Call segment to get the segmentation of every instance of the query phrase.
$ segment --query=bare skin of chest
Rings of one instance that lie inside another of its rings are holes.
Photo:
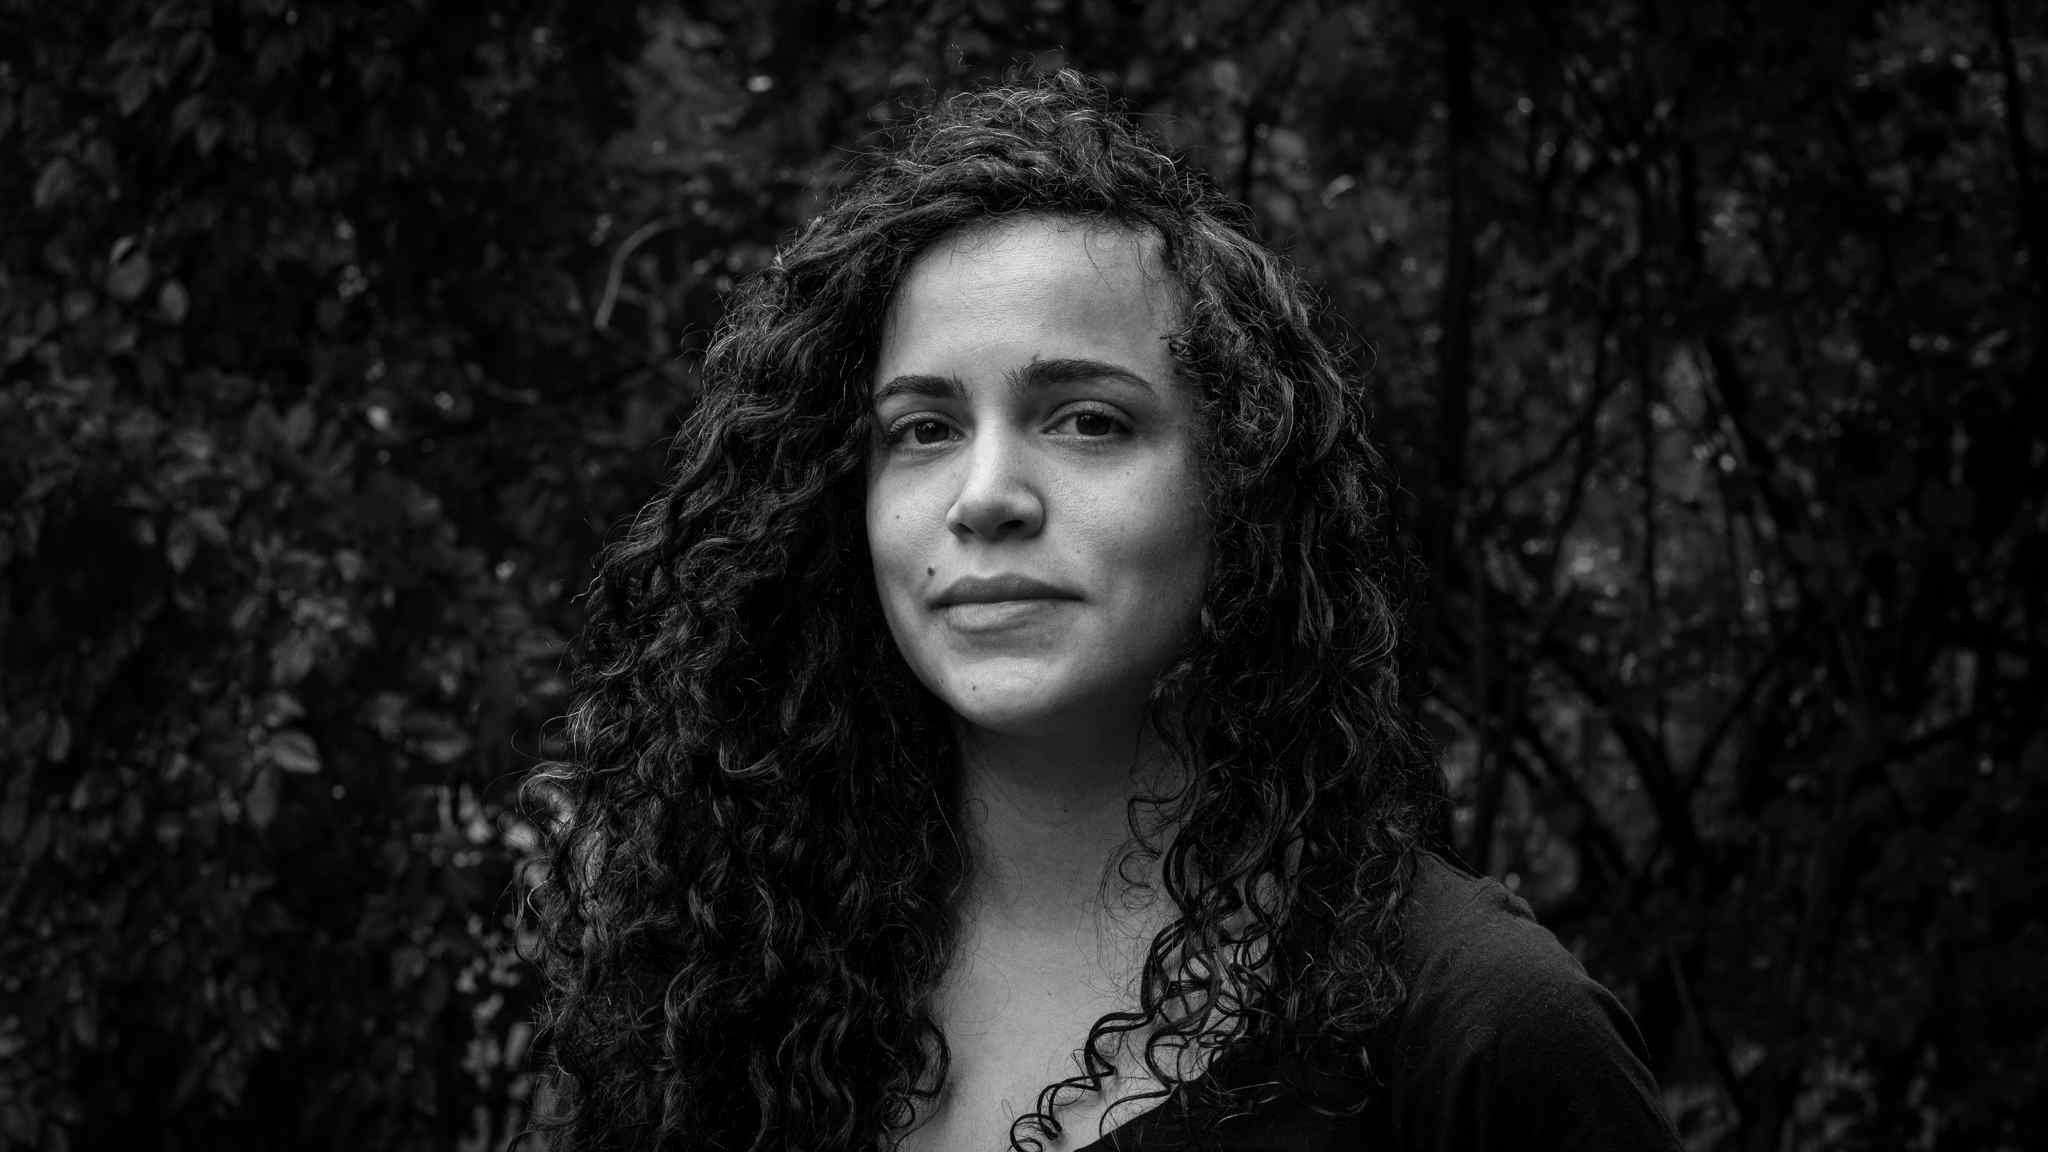
[[[1128,977],[1119,984],[1102,965],[1068,961],[1045,965],[994,960],[986,952],[964,965],[934,998],[933,1010],[951,1048],[951,1070],[939,1100],[921,1109],[917,1123],[900,1144],[901,1152],[1005,1152],[1013,1120],[1038,1109],[1038,1094],[1049,1085],[1081,1073],[1075,1054],[1085,1043],[1089,1026],[1110,1011],[1136,1011],[1138,998]],[[1057,1140],[1036,1135],[1048,1152],[1072,1152],[1162,1103],[1163,1097],[1137,1098],[1162,1086],[1145,1068],[1141,1055],[1146,1028],[1106,1039],[1118,1071],[1105,1079],[1102,1092],[1061,1091],[1057,1117],[1063,1132]],[[1184,1079],[1200,1073],[1193,1053],[1177,1061],[1177,1053],[1163,1041],[1156,1056],[1165,1068]]]
[[[951,1048],[951,1070],[940,1097],[900,1145],[903,1152],[1000,1152],[1008,1148],[1012,1121],[1037,1109],[1038,1095],[1045,1087],[1081,1072],[1073,1054],[1085,1043],[1088,1028],[1105,1012],[1135,1008],[1099,995],[1096,989],[1073,985],[1013,986],[976,1000],[955,997],[938,1016]],[[1063,1091],[1057,1117],[1064,1131],[1058,1140],[1039,1137],[1048,1152],[1071,1152],[1092,1142],[1109,1127],[1100,1123],[1114,1103],[1158,1087],[1157,1081],[1142,1073],[1142,1063],[1127,1051],[1117,1056],[1118,1072],[1141,1074],[1107,1078],[1102,1093]],[[1125,1103],[1115,1109],[1114,1122],[1122,1124],[1158,1103],[1153,1099]]]

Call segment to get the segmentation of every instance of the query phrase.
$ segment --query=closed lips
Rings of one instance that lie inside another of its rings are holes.
[[[969,577],[955,582],[942,591],[931,603],[937,608],[968,603],[987,603],[1039,599],[1080,599],[1078,595],[1068,590],[1046,582],[1027,577],[1026,576]]]

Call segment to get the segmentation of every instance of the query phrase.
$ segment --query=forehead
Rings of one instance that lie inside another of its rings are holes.
[[[1035,349],[1041,355],[1073,354],[1078,346],[1150,358],[1165,355],[1164,340],[1176,327],[1180,292],[1156,234],[1108,223],[1044,216],[1019,216],[978,223],[947,233],[914,259],[891,300],[884,324],[880,371],[907,357],[954,354],[997,345],[1058,345]]]

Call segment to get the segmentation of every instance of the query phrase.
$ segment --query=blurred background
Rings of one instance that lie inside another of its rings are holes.
[[[515,955],[514,865],[533,834],[509,808],[519,772],[559,749],[566,649],[600,542],[652,491],[725,292],[813,212],[872,136],[919,104],[1022,63],[1091,70],[1257,214],[1263,236],[1304,265],[1369,374],[1426,581],[1414,601],[1413,696],[1445,747],[1465,854],[1516,889],[1631,1009],[1692,1149],[2026,1149],[2048,1141],[2048,928],[2044,923],[2048,570],[2048,17],[2032,3],[1421,3],[1416,0],[693,0],[687,3],[4,0],[0,60],[0,1144],[10,1148],[501,1149],[526,1114],[536,980]]]

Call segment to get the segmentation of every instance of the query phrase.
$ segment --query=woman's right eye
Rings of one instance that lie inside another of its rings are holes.
[[[907,419],[899,422],[890,429],[887,438],[889,443],[896,444],[908,441],[919,446],[928,446],[942,443],[952,435],[952,427],[941,420],[926,417]]]

